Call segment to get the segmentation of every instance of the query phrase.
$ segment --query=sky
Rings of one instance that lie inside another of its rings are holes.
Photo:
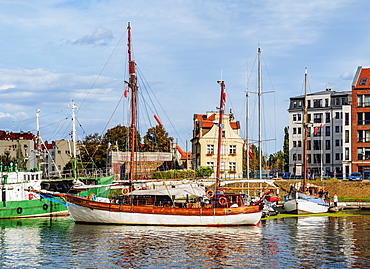
[[[78,109],[76,113],[78,138],[82,139],[87,135],[97,133],[101,135],[108,129],[120,124],[127,126],[128,99],[123,96],[127,74],[127,26],[130,21],[134,57],[140,76],[144,78],[147,86],[138,86],[141,93],[147,92],[152,101],[143,101],[142,107],[147,115],[157,114],[166,130],[184,150],[191,139],[194,114],[203,114],[209,111],[216,111],[220,98],[219,80],[225,81],[227,95],[226,112],[232,109],[234,116],[241,124],[241,135],[253,141],[257,139],[258,120],[257,101],[257,49],[261,47],[262,87],[262,125],[263,151],[268,154],[281,150],[283,146],[284,127],[288,125],[288,112],[289,98],[303,94],[304,72],[308,69],[309,93],[325,90],[328,86],[337,91],[349,91],[357,66],[370,67],[370,37],[368,33],[370,2],[366,0],[314,0],[308,1],[282,0],[159,0],[153,1],[135,0],[68,1],[58,0],[12,1],[0,0],[0,130],[16,132],[23,131],[36,132],[36,110],[40,109],[40,133],[44,141],[70,139],[71,127],[71,102],[74,101]],[[248,133],[246,127],[246,106],[249,110]],[[149,127],[149,123],[140,131],[143,136]],[[155,109],[145,108],[153,102]],[[250,98],[246,98],[246,91],[250,92]]]

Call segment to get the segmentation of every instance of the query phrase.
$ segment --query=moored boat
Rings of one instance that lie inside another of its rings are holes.
[[[121,194],[110,198],[83,197],[70,194],[65,195],[68,210],[72,219],[76,222],[106,224],[147,225],[174,225],[197,226],[224,226],[247,225],[255,225],[260,221],[263,207],[262,203],[247,204],[242,194],[222,192],[219,185],[222,130],[223,126],[222,119],[225,101],[225,86],[224,81],[218,81],[221,87],[220,107],[219,108],[217,164],[216,180],[212,189],[207,189],[203,186],[195,182],[166,188],[156,188],[144,190],[134,190],[133,185],[135,178],[135,130],[137,80],[135,72],[135,63],[132,58],[131,49],[131,28],[128,24],[128,41],[129,79],[128,86],[131,92],[131,152],[129,186],[121,189]]]
[[[0,215],[0,219],[9,218],[17,218],[36,217],[62,215],[67,215],[68,213],[63,200],[60,198],[56,197],[52,200],[48,200],[31,191],[33,190],[40,190],[42,181],[41,177],[42,173],[38,172],[10,171],[4,171],[0,169],[1,192]]]

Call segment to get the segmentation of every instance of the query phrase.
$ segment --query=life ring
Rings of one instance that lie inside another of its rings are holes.
[[[208,190],[206,193],[206,195],[209,199],[210,198],[214,197],[214,192],[212,190]]]
[[[219,196],[218,203],[223,206],[224,205],[227,203],[227,198],[223,196],[221,196],[220,198]]]
[[[129,193],[129,189],[127,188],[122,188],[121,193],[122,195],[127,196]]]
[[[43,204],[42,208],[45,210],[49,209],[48,208],[48,205],[47,204]]]
[[[19,206],[16,210],[17,213],[20,214],[22,213],[23,209],[20,207]]]

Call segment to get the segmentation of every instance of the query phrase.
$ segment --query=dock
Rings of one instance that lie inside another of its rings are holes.
[[[356,201],[352,202],[338,202],[338,207],[345,209],[370,209],[370,202]]]

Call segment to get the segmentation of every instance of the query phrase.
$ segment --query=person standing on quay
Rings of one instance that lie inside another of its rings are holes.
[[[338,197],[336,193],[335,193],[333,197],[334,206],[336,207],[338,203]]]

